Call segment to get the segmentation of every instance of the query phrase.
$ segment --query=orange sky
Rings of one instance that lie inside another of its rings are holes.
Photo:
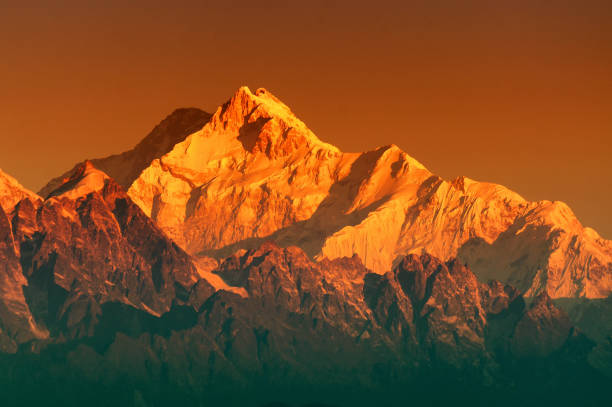
[[[412,2],[256,1],[172,2],[173,8],[156,1],[106,1],[94,6],[78,1],[2,2],[0,6],[0,167],[34,190],[79,160],[126,150],[146,135],[152,127],[178,106],[195,106],[211,111],[242,85],[265,87],[277,95],[323,139],[347,151],[362,151],[393,142],[445,178],[461,175],[505,184],[529,199],[563,200],[570,205],[584,224],[595,228],[605,237],[612,239],[612,6],[611,1],[422,1]]]

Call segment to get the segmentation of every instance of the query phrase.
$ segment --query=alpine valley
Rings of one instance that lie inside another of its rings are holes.
[[[264,405],[400,406],[411,405],[610,405],[612,380],[612,243],[581,224],[566,203],[546,201],[531,202],[502,186],[461,177],[447,182],[396,146],[385,146],[365,153],[346,153],[318,139],[290,109],[267,90],[242,87],[212,115],[194,108],[176,110],[130,151],[104,158],[87,160],[48,182],[37,194],[27,190],[9,175],[0,172],[0,388],[3,405],[259,406]]]

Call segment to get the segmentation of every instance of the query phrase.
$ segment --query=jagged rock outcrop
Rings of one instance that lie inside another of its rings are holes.
[[[517,322],[523,314],[524,304],[520,295],[514,288],[496,281],[486,284],[479,283],[471,271],[456,260],[445,262],[425,254],[420,256],[412,255],[405,256],[392,271],[381,276],[373,273],[365,277],[364,298],[372,311],[374,319],[379,326],[392,333],[394,337],[403,336],[408,343],[412,342],[432,361],[466,369],[475,368],[485,369],[497,351],[498,341],[505,340],[512,335]],[[502,331],[497,327],[500,314],[506,314],[506,329]]]
[[[572,328],[572,324],[566,313],[555,306],[547,294],[543,292],[536,297],[530,307],[518,322],[512,340],[513,353],[520,357],[546,356],[562,347],[568,339]]]
[[[0,352],[16,352],[18,347],[22,343],[37,339],[44,339],[49,335],[44,327],[37,324],[33,317],[28,303],[24,295],[24,289],[27,288],[28,282],[23,273],[19,255],[19,245],[15,238],[10,218],[11,211],[20,200],[41,200],[37,196],[24,188],[14,179],[0,171]]]
[[[553,305],[547,294],[541,293],[527,310],[523,298],[515,288],[495,281],[486,284],[480,283],[469,269],[455,260],[443,262],[429,255],[409,255],[404,257],[393,270],[382,275],[365,270],[357,256],[318,263],[312,262],[301,249],[295,247],[283,248],[269,242],[256,249],[230,256],[215,271],[229,284],[246,288],[249,301],[258,302],[265,308],[309,317],[359,340],[381,341],[397,352],[409,354],[431,363],[444,363],[457,368],[484,368],[501,352],[517,357],[530,356],[544,357],[561,348],[568,339],[572,326],[566,314]]]
[[[22,272],[20,261],[17,250],[17,246],[13,237],[10,221],[0,205],[0,352],[16,352],[19,344],[36,339],[43,339],[48,336],[48,332],[37,324],[33,317],[23,291],[28,282]]]
[[[80,338],[94,335],[105,303],[118,303],[157,316],[167,313],[173,305],[187,302],[193,285],[199,284],[201,295],[214,293],[215,288],[202,279],[192,258],[167,237],[130,199],[123,188],[89,162],[85,162],[71,172],[65,182],[49,193],[49,198],[44,201],[27,197],[18,202],[2,227],[5,266],[13,278],[16,288],[11,290],[15,295],[5,292],[0,297],[7,302],[20,293],[37,324],[50,331],[54,337]],[[9,290],[9,285],[5,284],[2,289]],[[26,311],[12,313],[20,315]]]
[[[331,326],[338,326],[349,335],[358,336],[362,334],[367,323],[369,312],[362,298],[363,279],[368,271],[357,256],[316,263],[309,259],[305,252],[296,247],[281,248],[273,243],[265,243],[259,248],[229,257],[214,272],[220,275],[228,284],[244,288],[252,301],[261,301],[263,306],[280,309],[286,312],[307,315],[314,320],[324,321]]]

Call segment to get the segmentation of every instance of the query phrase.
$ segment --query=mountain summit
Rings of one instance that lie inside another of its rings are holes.
[[[320,140],[277,98],[264,88],[251,93],[248,87],[242,87],[199,128],[154,157],[127,186],[129,197],[176,242],[192,255],[221,259],[240,249],[253,249],[269,239],[282,246],[298,245],[312,258],[320,260],[358,255],[369,269],[379,273],[388,272],[404,255],[428,253],[445,261],[456,257],[469,266],[481,280],[498,279],[511,284],[530,297],[544,291],[552,297],[607,297],[612,291],[612,242],[603,239],[591,228],[584,228],[565,204],[551,201],[530,202],[501,185],[479,182],[463,177],[448,182],[428,171],[423,165],[393,144],[363,153],[346,153]],[[111,175],[122,171],[112,165],[104,171]]]

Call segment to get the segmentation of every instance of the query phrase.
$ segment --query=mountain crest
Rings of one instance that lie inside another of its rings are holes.
[[[0,169],[0,205],[6,213],[10,213],[17,203],[25,198],[28,198],[34,200],[40,200],[39,196],[22,186],[17,180]]]
[[[311,149],[316,148],[340,153],[337,148],[318,139],[307,127],[302,121],[298,119],[288,107],[270,92],[263,88],[258,89],[253,93],[247,86],[241,86],[230,100],[217,109],[211,120],[209,132],[205,131],[205,135],[216,134],[221,130],[235,134],[245,150],[253,154],[262,153],[273,159],[286,156],[299,149],[306,148]]]
[[[70,174],[64,178],[62,183],[53,191],[49,194],[47,198],[56,197],[66,197],[72,199],[76,199],[102,189],[109,178],[108,175],[96,168],[91,161],[87,160],[76,166]]]

